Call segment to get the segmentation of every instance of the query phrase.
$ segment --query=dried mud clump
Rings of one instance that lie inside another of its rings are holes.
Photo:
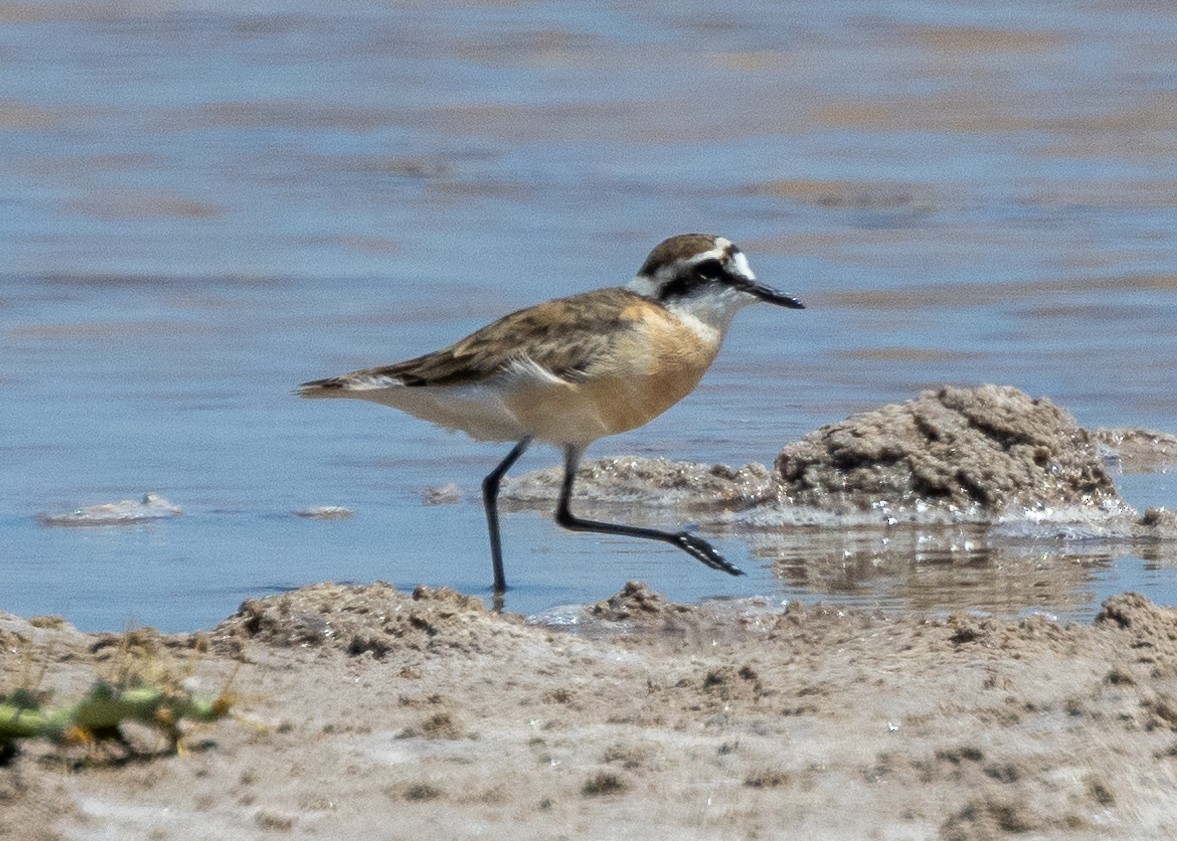
[[[577,474],[576,497],[580,501],[603,503],[628,503],[639,500],[648,505],[710,511],[741,511],[774,498],[775,486],[767,468],[759,464],[749,464],[737,469],[726,466],[637,457],[619,457],[584,461]],[[504,487],[503,500],[522,507],[552,504],[559,490],[563,472],[561,468],[549,468],[512,480]]]
[[[772,470],[755,463],[740,468],[637,457],[606,458],[582,463],[577,477],[576,506],[605,518],[625,515],[631,522],[662,522],[659,511],[672,510],[699,523],[775,528],[780,525],[828,524],[831,516],[856,526],[910,524],[925,525],[1071,524],[1149,540],[1168,540],[1177,537],[1177,514],[1157,508],[1139,515],[1118,494],[1109,471],[1133,472],[1162,469],[1177,456],[1177,436],[1137,429],[1089,431],[1046,398],[1034,398],[1011,386],[985,385],[973,388],[947,387],[923,392],[912,400],[857,414],[815,431],[782,449]],[[502,500],[512,509],[550,509],[559,493],[563,469],[554,467],[509,481]]]
[[[1138,593],[1128,592],[1111,597],[1104,602],[1094,621],[1098,625],[1105,624],[1125,630],[1133,636],[1133,649],[1140,655],[1148,655],[1150,659],[1162,658],[1177,661],[1177,609],[1158,606]]]
[[[1177,464],[1177,436],[1157,431],[1135,428],[1096,429],[1093,434],[1105,458],[1112,462],[1124,473],[1148,473],[1160,471]]]
[[[670,602],[643,582],[631,581],[626,583],[622,590],[605,600],[586,608],[587,614],[595,619],[614,622],[651,621],[661,621],[673,615],[693,612],[691,607]]]
[[[332,583],[317,584],[279,595],[244,601],[238,611],[215,628],[214,640],[252,640],[279,647],[335,647],[353,655],[370,654],[379,659],[393,649],[479,651],[490,649],[504,636],[517,632],[521,619],[491,613],[478,597],[465,596],[447,588],[432,589],[419,585],[410,596],[384,582],[377,582],[369,586],[350,586]]]
[[[1005,801],[990,797],[973,800],[944,823],[939,834],[940,841],[981,841],[985,839],[999,839],[1045,829],[1051,824],[1024,801],[1013,799]]]
[[[592,638],[632,634],[679,638],[692,635],[696,629],[713,621],[708,612],[698,606],[673,603],[641,581],[630,581],[618,592],[606,599],[580,609],[577,624],[581,636]]]
[[[774,464],[783,502],[838,511],[867,511],[884,507],[896,512],[930,506],[981,519],[993,516],[1015,503],[1026,507],[1070,505],[1121,509],[1123,505],[1096,451],[1094,438],[1067,413],[1046,399],[1035,399],[1013,387],[985,385],[973,389],[950,387],[921,393],[916,399],[856,415],[818,430],[784,448]]]
[[[1177,511],[1170,509],[1153,507],[1147,509],[1134,523],[1134,536],[1141,538],[1157,540],[1177,540]]]

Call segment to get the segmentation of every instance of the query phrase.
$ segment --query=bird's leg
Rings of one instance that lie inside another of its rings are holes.
[[[621,535],[662,541],[679,548],[707,566],[734,575],[744,575],[743,571],[725,560],[707,541],[685,532],[668,532],[655,529],[582,519],[572,514],[569,507],[575,477],[583,449],[570,445],[565,447],[565,472],[555,518],[558,524],[569,530]]]
[[[491,546],[494,581],[493,589],[497,595],[507,591],[503,566],[497,500],[501,481],[504,476],[528,447],[531,441],[531,437],[525,437],[519,442],[491,473],[486,476],[482,483],[483,498]]]

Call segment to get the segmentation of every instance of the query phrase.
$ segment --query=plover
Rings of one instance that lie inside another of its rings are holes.
[[[565,529],[660,540],[681,549],[707,566],[736,576],[744,573],[694,534],[583,519],[569,510],[576,473],[583,451],[596,439],[642,426],[689,394],[715,359],[735,312],[758,301],[795,309],[805,308],[796,298],[759,283],[740,248],[726,238],[708,234],[684,234],[668,238],[654,248],[627,287],[605,288],[556,299],[505,316],[446,348],[407,361],[304,383],[299,390],[301,396],[358,398],[384,404],[479,440],[515,442],[512,450],[481,483],[490,540],[495,593],[505,592],[497,499],[502,478],[533,441],[549,443],[563,449],[564,473],[554,519]]]

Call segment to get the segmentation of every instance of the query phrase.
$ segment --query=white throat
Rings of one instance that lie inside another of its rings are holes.
[[[745,307],[756,302],[754,297],[727,286],[713,286],[692,295],[663,303],[671,312],[689,321],[698,322],[699,326],[717,333],[720,340],[727,331],[736,313]],[[647,277],[638,275],[626,287],[639,295],[656,299],[659,285]]]
[[[718,332],[721,338],[728,330],[736,313],[755,302],[755,298],[728,287],[708,289],[703,293],[676,300],[666,305],[669,309],[680,316],[693,318],[705,325]]]

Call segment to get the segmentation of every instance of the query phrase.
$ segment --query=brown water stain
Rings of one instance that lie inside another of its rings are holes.
[[[101,0],[79,0],[75,2],[58,2],[54,0],[47,2],[32,0],[28,2],[0,2],[0,24],[33,24],[47,22],[86,20],[107,20],[133,17],[160,16],[174,10],[177,4],[168,0],[116,0],[112,3]]]
[[[38,131],[51,128],[58,123],[58,116],[47,109],[30,106],[21,103],[0,101],[0,129],[13,130],[31,130]]]
[[[1111,158],[1127,161],[1151,163],[1170,160],[1177,156],[1177,136],[1163,131],[1149,133],[1108,131],[1096,134],[1087,134],[1070,138],[1040,150],[1041,155],[1065,158]]]
[[[404,116],[396,109],[302,102],[257,101],[253,102],[227,102],[212,104],[190,113],[178,113],[168,124],[175,130],[210,127],[255,128],[338,129],[357,131],[371,131],[401,122]]]
[[[888,347],[862,348],[838,352],[834,355],[842,359],[857,361],[887,361],[909,363],[943,362],[976,359],[986,356],[986,354],[954,351],[937,348],[903,347]]]
[[[747,251],[759,254],[787,254],[814,253],[835,260],[843,256],[854,255],[854,262],[863,248],[878,249],[911,244],[914,239],[922,239],[926,234],[909,228],[889,227],[874,228],[858,228],[851,231],[805,232],[766,237],[742,238],[740,245]]]
[[[739,191],[750,195],[770,196],[824,207],[848,209],[879,209],[904,208],[928,211],[934,210],[936,203],[931,190],[926,187],[895,182],[883,182],[844,180],[786,179],[747,185]]]
[[[348,235],[336,238],[337,242],[347,248],[366,253],[381,254],[393,254],[401,250],[401,246],[397,241],[382,237],[358,235]]]
[[[1003,133],[1046,130],[1057,127],[1056,122],[1040,115],[1047,109],[1027,96],[1012,101],[1004,91],[982,86],[976,89],[955,89],[950,92],[923,96],[894,96],[861,100],[835,100],[813,110],[809,120],[818,125],[881,131],[929,131],[986,135]]]
[[[440,196],[455,198],[488,198],[515,201],[530,201],[536,196],[536,190],[532,186],[521,183],[494,183],[474,181],[459,182],[458,181],[431,183],[429,189]]]
[[[810,112],[804,120],[811,125],[879,131],[927,131],[985,135],[1041,131],[1057,138],[1042,148],[1039,154],[1063,157],[1109,156],[1136,159],[1170,158],[1177,150],[1177,93],[1157,92],[1125,107],[1122,96],[1115,98],[1115,107],[1086,117],[1060,111],[1058,102],[1027,95],[1011,98],[1003,88],[970,81],[947,92],[924,96],[892,96],[883,98],[830,100]]]
[[[53,340],[57,341],[66,339],[99,340],[105,343],[111,340],[125,340],[132,337],[174,337],[180,335],[200,335],[211,332],[204,328],[182,324],[176,321],[155,320],[142,322],[128,321],[102,321],[47,325],[39,325],[5,331],[11,339]]]
[[[48,155],[24,161],[24,166],[30,173],[55,179],[80,179],[87,178],[98,172],[120,172],[141,170],[164,169],[167,165],[165,159],[155,154],[136,152],[118,152],[104,154],[82,155],[66,154]],[[61,122],[71,121],[84,116],[73,110],[63,109],[55,119]]]
[[[577,32],[553,29],[537,29],[507,33],[492,41],[478,39],[463,41],[449,52],[457,59],[477,62],[490,66],[541,66],[545,67],[594,63],[600,60],[603,52],[614,47],[611,41]]]
[[[1067,137],[1045,147],[1038,153],[1045,156],[1069,158],[1107,157],[1135,161],[1168,161],[1177,155],[1177,92],[1157,92],[1103,114],[1086,119],[1072,119],[1066,122]]]
[[[419,156],[377,155],[356,155],[333,157],[322,156],[317,162],[327,171],[336,170],[351,172],[398,175],[408,178],[418,178],[422,179],[443,177],[452,173],[453,167],[449,161],[441,157]]]
[[[1035,299],[1043,296],[1086,291],[1138,291],[1177,290],[1177,276],[1166,275],[1143,274],[1102,278],[1065,278],[1014,283],[977,283],[964,286],[957,284],[926,284],[893,289],[877,289],[827,292],[826,297],[828,304],[856,309],[899,310],[924,309],[938,307],[970,307],[983,305],[1004,304]]]
[[[989,54],[995,52],[1008,52],[1029,53],[1052,49],[1065,42],[1066,38],[1062,33],[1051,31],[1030,31],[978,26],[944,26],[924,25],[911,28],[909,33],[916,43],[925,47],[958,55],[963,52]]]
[[[124,219],[166,217],[189,219],[205,219],[218,216],[224,211],[221,207],[211,203],[166,192],[137,192],[123,191],[94,193],[72,204],[74,210],[93,217],[105,219]]]
[[[1107,180],[1071,181],[1054,180],[1027,184],[1033,190],[1018,200],[1024,205],[1057,208],[1086,207],[1111,208],[1169,208],[1177,205],[1177,179],[1158,179],[1140,180],[1106,179]]]
[[[0,3],[0,24],[24,24],[85,18],[94,15],[96,11],[94,4],[78,2],[24,2],[20,3]]]
[[[1141,314],[1137,308],[1110,306],[1097,304],[1085,305],[1077,304],[1073,305],[1062,305],[1034,307],[1022,312],[1027,318],[1056,320],[1068,324],[1080,325],[1085,324],[1105,324],[1118,321],[1125,322],[1138,322]]]
[[[870,126],[880,126],[897,122],[897,109],[894,104],[875,100],[836,100],[817,109],[813,116],[813,121],[834,128]]]
[[[1100,117],[1073,121],[1075,124],[1087,126],[1094,130],[1125,132],[1158,131],[1177,131],[1177,91],[1159,91],[1140,97],[1131,104]]]
[[[750,50],[714,54],[711,59],[716,65],[724,69],[741,72],[755,72],[777,70],[797,62],[797,57],[789,53],[775,50]]]

